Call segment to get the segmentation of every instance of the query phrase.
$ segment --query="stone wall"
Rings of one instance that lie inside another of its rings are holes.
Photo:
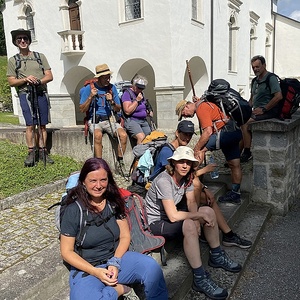
[[[251,194],[251,199],[256,202],[272,204],[274,213],[284,215],[295,201],[299,200],[300,192],[299,178],[300,164],[299,139],[300,139],[300,112],[298,111],[293,116],[291,120],[286,120],[282,121],[277,119],[272,119],[264,121],[256,122],[251,125],[252,135],[253,171],[253,184]]]

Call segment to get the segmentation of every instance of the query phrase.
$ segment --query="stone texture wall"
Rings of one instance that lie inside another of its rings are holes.
[[[252,133],[253,171],[253,184],[251,194],[252,201],[272,204],[274,213],[284,215],[295,201],[299,199],[300,193],[299,177],[300,165],[299,143],[300,139],[300,112],[296,112],[291,120],[287,120],[281,121],[277,119],[273,119],[254,123],[251,126]]]

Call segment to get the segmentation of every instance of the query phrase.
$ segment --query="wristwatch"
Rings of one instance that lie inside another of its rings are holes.
[[[264,113],[268,110],[264,107],[265,106],[261,107],[263,113]]]
[[[202,191],[203,193],[205,189],[208,189],[208,186],[204,185],[203,184]]]

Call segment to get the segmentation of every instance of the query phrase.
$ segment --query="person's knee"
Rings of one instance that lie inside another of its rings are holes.
[[[190,237],[194,235],[194,236],[198,236],[197,228],[196,227],[195,222],[191,219],[186,219],[185,221],[184,219],[183,226],[183,235],[186,236]]]
[[[136,134],[135,137],[136,138],[138,142],[140,142],[145,138],[145,134],[141,132],[141,133]]]
[[[119,137],[121,141],[125,141],[126,143],[127,139],[127,134],[125,130],[121,128],[119,128],[118,131]]]
[[[207,206],[203,206],[199,208],[198,211],[210,218],[216,220],[216,216],[214,211],[211,207]]]
[[[94,133],[95,143],[99,143],[100,144],[102,143],[102,139],[103,135],[101,131],[99,130],[95,130]]]

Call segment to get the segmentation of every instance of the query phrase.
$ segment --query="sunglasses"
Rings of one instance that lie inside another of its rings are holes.
[[[16,38],[16,42],[19,43],[23,40],[25,41],[23,42],[28,42],[29,40],[30,39],[26,36],[24,36]]]

